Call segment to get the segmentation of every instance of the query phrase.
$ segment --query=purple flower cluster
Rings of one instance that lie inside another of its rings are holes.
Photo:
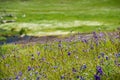
[[[94,75],[95,80],[100,80],[100,76],[96,75]]]
[[[96,66],[98,67],[95,69],[97,69],[97,73],[95,74],[99,74],[102,75],[103,73],[103,71],[101,67],[100,66]]]
[[[103,71],[101,66],[97,66],[96,69],[96,74],[94,76],[95,80],[100,80],[100,76],[103,75]]]

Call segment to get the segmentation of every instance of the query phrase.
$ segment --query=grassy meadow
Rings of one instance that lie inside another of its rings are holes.
[[[1,24],[0,27],[1,28],[6,30],[9,31],[14,28],[16,32],[17,30],[18,32],[21,28],[25,28],[29,29],[29,31],[28,35],[40,36],[47,35],[53,35],[66,34],[70,32],[70,31],[77,32],[89,32],[101,30],[109,31],[114,30],[118,27],[120,26],[120,11],[119,0],[103,0],[99,1],[95,0],[60,0],[62,1],[56,0],[28,0],[24,1],[20,0],[1,0],[0,7],[0,13],[2,17],[0,18],[3,20],[14,20],[17,22],[11,23]],[[12,17],[5,17],[3,16],[8,14],[12,14],[14,16]]]
[[[74,35],[73,33],[84,33],[91,34],[91,36],[85,37],[80,37],[79,35],[75,35],[75,40],[70,39],[66,40],[61,40],[42,43],[36,43],[18,44],[14,42],[10,44],[5,43],[0,46],[0,80],[120,80],[120,28],[119,30],[120,24],[120,9],[119,0],[0,0],[0,42],[5,42],[9,38],[15,36],[20,37],[21,35],[34,36],[38,37],[43,36],[51,36],[58,35],[59,38],[64,35],[69,37]]]
[[[70,41],[72,40],[55,42],[50,43],[40,44],[8,44],[1,46],[0,47],[0,51],[1,55],[0,60],[0,78],[3,80],[119,80],[120,78],[120,40],[118,36],[116,36],[116,38],[109,37],[104,33],[99,34],[97,33],[93,33],[93,37],[90,39],[82,39],[82,40],[76,37],[76,41]]]

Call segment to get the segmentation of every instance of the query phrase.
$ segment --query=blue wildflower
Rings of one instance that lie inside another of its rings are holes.
[[[29,67],[28,65],[28,71],[32,70],[31,69],[30,65]]]
[[[61,79],[65,79],[64,74],[63,76],[62,74]]]
[[[78,71],[74,68],[72,68],[72,72],[74,73]]]
[[[109,59],[107,55],[106,58],[107,61]]]
[[[83,70],[87,68],[86,64],[84,64],[81,66],[81,70]]]
[[[96,75],[94,75],[95,80],[100,80],[100,76]]]
[[[37,77],[36,80],[40,80],[40,77]]]
[[[100,53],[102,57],[104,57],[104,53]]]
[[[98,59],[100,59],[100,56],[98,56]]]
[[[38,73],[38,71],[36,71],[35,74],[36,76]]]
[[[40,54],[40,52],[37,52],[38,57]]]
[[[93,32],[93,37],[96,39],[98,39],[98,37],[96,33],[97,32]]]
[[[115,55],[117,58],[120,57],[120,53],[116,54]]]
[[[68,56],[72,55],[71,54],[71,52],[68,52]]]
[[[62,47],[62,45],[61,41],[59,41],[58,46],[58,47]]]
[[[14,78],[17,80],[21,79],[20,78],[18,75]]]
[[[96,70],[97,68],[97,73],[95,74],[98,74],[98,72],[101,76],[103,73],[103,71],[101,67],[100,66],[97,66]]]
[[[5,59],[5,55],[2,55],[2,58]]]
[[[23,80],[26,80],[26,77],[24,77]]]
[[[59,67],[57,66],[53,66],[54,69],[57,69]]]
[[[20,70],[19,75],[20,76],[22,76],[22,72]]]
[[[88,43],[88,42],[86,39],[82,39],[83,44],[84,43]]]
[[[100,33],[99,36],[102,37],[105,35],[102,33]]]

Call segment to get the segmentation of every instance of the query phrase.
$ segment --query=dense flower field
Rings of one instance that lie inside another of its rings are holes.
[[[93,32],[91,38],[85,38],[79,39],[79,37],[74,40],[75,41],[70,40],[66,41],[52,42],[41,44],[7,44],[0,46],[0,80],[119,80],[120,78],[120,37],[118,33],[111,33],[107,34],[102,32],[100,33]]]

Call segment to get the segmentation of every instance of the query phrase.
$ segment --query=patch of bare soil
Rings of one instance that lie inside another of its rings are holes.
[[[40,37],[28,36],[21,37],[18,41],[13,42],[13,43],[20,44],[37,43],[44,43],[42,44],[52,42],[64,41],[68,42],[66,41],[73,41],[84,40],[88,40],[93,38],[93,33],[79,33],[77,34],[72,34],[64,36],[63,35],[53,36],[44,36]],[[101,33],[97,33],[98,38],[99,37],[103,37],[103,40],[105,36],[112,38],[118,38],[119,36],[118,32],[110,32],[106,33],[100,32]]]

